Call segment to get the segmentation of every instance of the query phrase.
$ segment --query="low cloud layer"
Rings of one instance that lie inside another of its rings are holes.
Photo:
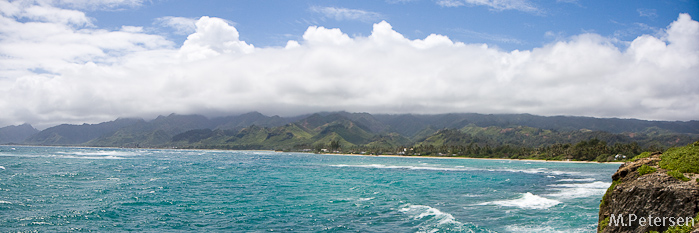
[[[286,47],[255,47],[251,42],[241,41],[237,29],[222,19],[203,16],[194,23],[194,31],[181,46],[161,36],[148,33],[141,28],[125,26],[118,32],[95,28],[83,12],[58,8],[48,4],[26,4],[0,0],[0,126],[27,122],[42,128],[61,123],[94,123],[122,117],[152,117],[168,113],[220,115],[259,111],[265,114],[292,115],[321,111],[338,111],[385,113],[422,113],[429,114],[454,112],[503,113],[528,113],[544,115],[572,115],[669,120],[696,120],[699,115],[699,38],[699,23],[683,13],[658,36],[643,35],[633,40],[627,48],[617,48],[611,39],[595,34],[582,34],[538,48],[522,51],[505,51],[485,45],[456,42],[443,35],[431,35],[423,39],[409,40],[385,21],[374,24],[370,36],[353,38],[338,29],[310,26],[299,41],[289,41]],[[163,24],[184,25],[180,32],[190,30],[187,21],[175,17],[158,19]]]

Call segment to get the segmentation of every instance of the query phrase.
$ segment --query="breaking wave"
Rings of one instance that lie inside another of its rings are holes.
[[[556,193],[548,194],[545,196],[564,198],[568,199],[573,198],[583,198],[593,196],[600,196],[604,194],[611,183],[599,181],[597,181],[590,183],[573,183],[559,184],[547,185],[554,190],[559,191]]]
[[[450,214],[443,212],[436,208],[425,205],[415,205],[409,204],[399,210],[401,212],[410,216],[412,222],[417,225],[417,232],[427,232],[431,233],[436,232],[481,232],[486,231],[472,224],[465,224],[458,221]]]
[[[407,165],[395,165],[373,164],[359,164],[355,165],[345,164],[340,164],[336,165],[328,165],[334,167],[354,167],[363,168],[386,169],[395,169],[418,170],[425,170],[448,171],[481,171],[504,172],[520,173],[535,174],[541,174],[564,175],[585,175],[578,172],[569,172],[563,171],[551,170],[544,168],[522,169],[496,168],[492,169],[484,168],[476,168],[460,166],[450,167],[417,166]]]
[[[418,170],[425,170],[448,171],[467,171],[480,170],[478,169],[459,167],[450,168],[448,167],[441,167],[419,166],[408,166],[386,165],[380,164],[358,165],[351,165],[342,164],[338,165],[329,165],[335,167],[354,167],[365,168],[388,169],[395,169]]]
[[[528,192],[520,196],[522,197],[515,199],[511,200],[507,200],[487,202],[482,203],[477,205],[496,205],[504,207],[515,207],[525,209],[547,209],[551,207],[556,206],[562,202],[556,200],[545,198]]]

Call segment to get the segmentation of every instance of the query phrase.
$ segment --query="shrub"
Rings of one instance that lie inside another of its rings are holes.
[[[671,170],[667,172],[667,174],[673,177],[683,181],[689,181],[690,179],[684,176],[683,173],[680,172],[676,170]]]
[[[699,141],[684,147],[677,147],[668,149],[661,157],[661,160],[659,164],[661,168],[669,170],[676,170],[682,173],[699,173]]]
[[[647,174],[653,173],[657,170],[655,169],[657,168],[646,165],[642,165],[637,171],[641,176]]]
[[[649,152],[644,152],[632,158],[630,161],[635,161],[640,159],[649,157],[652,154]]]
[[[611,217],[606,217],[605,219],[600,222],[599,223],[599,232],[603,231],[609,224],[610,218]]]
[[[694,218],[693,222],[686,224],[681,225],[673,226],[667,229],[664,233],[688,233],[692,232],[693,228],[693,227],[695,224],[699,224],[699,212],[695,218]]]

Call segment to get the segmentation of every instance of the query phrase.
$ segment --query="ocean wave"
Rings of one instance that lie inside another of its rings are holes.
[[[521,197],[516,199],[511,200],[507,200],[487,202],[481,203],[477,205],[496,205],[504,207],[516,207],[524,209],[547,209],[551,207],[555,206],[561,203],[560,201],[546,198],[527,192],[527,193],[521,195]]]
[[[523,225],[525,226],[519,225],[511,225],[506,227],[506,230],[510,232],[548,232],[555,233],[584,232],[590,232],[590,229],[575,229],[557,230],[550,226],[531,226]]]
[[[456,221],[454,217],[449,213],[445,213],[436,208],[430,206],[424,205],[415,205],[409,204],[399,210],[404,213],[410,216],[413,220],[417,220],[422,221],[418,226],[420,230],[419,232],[436,232],[444,228],[459,228],[464,225],[463,223]]]
[[[412,221],[411,224],[416,224],[416,232],[427,232],[431,233],[438,232],[494,232],[486,228],[480,227],[471,223],[463,223],[456,220],[453,215],[443,212],[436,208],[425,205],[418,205],[408,204],[403,206],[399,211],[409,216]]]
[[[518,173],[516,172],[531,174],[540,174],[561,175],[583,175],[579,172],[562,171],[554,170],[550,170],[546,168],[534,168],[530,169],[497,169],[495,170],[513,172]]]
[[[581,178],[579,179],[563,179],[557,181],[559,182],[589,182],[597,180],[594,178]]]
[[[547,185],[558,191],[557,193],[547,194],[546,196],[552,197],[556,197],[569,199],[574,198],[582,198],[594,196],[600,196],[604,194],[611,183],[599,181],[597,181],[590,183],[573,183],[559,184]]]
[[[63,158],[74,159],[105,159],[109,160],[120,159],[125,159],[125,158],[117,156],[110,155],[108,156],[83,156],[65,155],[53,155],[49,157],[53,157]]]
[[[127,151],[107,150],[99,150],[95,151],[72,151],[60,152],[56,152],[57,154],[70,155],[87,157],[114,156],[122,157],[135,156],[141,155],[145,152],[143,151]]]
[[[395,165],[373,164],[359,164],[355,165],[343,164],[336,165],[328,165],[334,167],[355,167],[364,168],[387,169],[398,169],[421,170],[450,171],[480,171],[503,172],[521,173],[534,174],[541,174],[564,175],[585,175],[578,172],[572,172],[552,170],[545,168],[520,169],[500,168],[477,168],[460,166],[450,167],[421,166],[403,165]]]
[[[477,170],[479,169],[467,168],[463,167],[459,168],[453,167],[455,168],[442,167],[420,166],[408,166],[386,165],[380,164],[358,165],[354,165],[340,164],[338,165],[329,165],[332,167],[354,167],[365,168],[388,169],[397,169],[420,170],[425,170],[448,171],[468,171]]]
[[[554,187],[577,188],[581,188],[602,189],[607,189],[611,184],[611,183],[599,181],[594,181],[596,182],[588,183],[575,183],[559,184],[555,184],[549,185],[547,186]]]

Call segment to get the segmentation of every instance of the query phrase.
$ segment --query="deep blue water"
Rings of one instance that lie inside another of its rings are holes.
[[[619,164],[573,163],[496,160],[350,156],[254,151],[152,150],[132,149],[0,146],[0,232],[17,231],[60,232],[110,231],[170,232],[174,231],[253,232],[281,231],[344,232],[595,232],[599,201],[611,181],[610,175],[618,168]]]

